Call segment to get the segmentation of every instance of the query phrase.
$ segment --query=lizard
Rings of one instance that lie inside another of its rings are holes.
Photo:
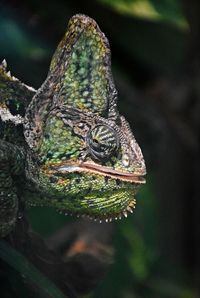
[[[109,42],[93,19],[83,14],[77,14],[70,19],[66,33],[57,48],[51,61],[47,78],[37,91],[11,76],[4,59],[0,67],[0,237],[6,237],[14,228],[17,220],[20,215],[19,206],[26,208],[33,206],[50,206],[61,212],[78,216],[86,216],[95,220],[105,220],[106,222],[126,216],[128,211],[132,213],[136,203],[135,195],[140,187],[145,181],[146,168],[142,152],[125,118],[119,114],[117,103],[118,94],[113,80],[111,68],[111,56]]]

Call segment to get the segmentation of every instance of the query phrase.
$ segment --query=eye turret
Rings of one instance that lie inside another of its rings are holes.
[[[88,148],[91,155],[94,159],[101,160],[106,160],[115,152],[116,152],[119,146],[119,141],[116,132],[111,128],[105,125],[98,125],[92,129],[88,132],[87,139]]]

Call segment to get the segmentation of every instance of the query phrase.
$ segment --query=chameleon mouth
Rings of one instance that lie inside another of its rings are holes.
[[[134,212],[136,201],[134,197],[137,187],[145,183],[145,179],[143,177],[145,174],[145,170],[143,169],[136,171],[138,172],[130,173],[114,169],[107,167],[98,165],[98,164],[80,161],[78,162],[69,162],[63,161],[56,164],[47,165],[43,166],[43,171],[48,175],[56,174],[56,176],[60,176],[59,173],[64,177],[69,173],[88,173],[92,175],[98,175],[108,177],[117,181],[115,185],[119,185],[118,181],[130,183],[129,188],[126,184],[124,187],[128,187],[127,192],[129,194],[124,196],[124,190],[119,187],[113,190],[113,197],[109,195],[103,193],[99,204],[98,200],[91,195],[87,196],[81,199],[81,203],[85,199],[85,203],[92,211],[88,212],[88,210],[82,210],[80,213],[79,207],[70,214],[70,211],[59,210],[67,215],[74,215],[78,217],[82,217],[101,222],[110,222],[114,220],[120,219],[124,217],[127,217],[129,212],[132,213]],[[96,212],[97,209],[101,212]]]
[[[61,173],[80,172],[85,172],[90,173],[97,174],[115,179],[117,179],[121,181],[125,181],[130,183],[141,184],[145,184],[146,181],[143,177],[145,174],[143,170],[132,173],[125,172],[117,170],[112,169],[107,167],[96,165],[98,164],[92,164],[84,162],[79,162],[81,163],[68,163],[57,166],[53,166],[53,170],[55,170]]]

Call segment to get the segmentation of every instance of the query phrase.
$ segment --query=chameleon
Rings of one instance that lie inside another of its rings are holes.
[[[61,212],[107,222],[126,216],[128,211],[132,213],[136,203],[135,195],[140,187],[145,181],[146,170],[143,155],[126,119],[119,114],[117,103],[118,94],[113,80],[111,68],[111,56],[109,42],[93,19],[85,15],[77,14],[70,19],[66,33],[54,53],[46,79],[38,90],[24,84],[7,72],[7,64],[4,59],[0,67],[0,237],[5,237],[13,230],[20,215],[20,210],[34,206],[47,206],[52,207]]]

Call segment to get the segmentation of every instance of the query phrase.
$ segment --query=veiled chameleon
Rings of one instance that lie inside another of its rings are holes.
[[[145,183],[144,176],[146,172],[144,160],[140,149],[125,118],[119,114],[117,107],[117,92],[115,88],[111,72],[110,51],[108,41],[93,19],[80,14],[71,18],[66,34],[60,43],[53,57],[47,78],[38,91],[26,86],[6,72],[5,60],[1,65],[0,72],[0,235],[5,236],[13,229],[18,215],[18,207],[20,203],[26,206],[51,206],[60,211],[107,221],[125,215],[135,207],[135,194],[141,184]]]

